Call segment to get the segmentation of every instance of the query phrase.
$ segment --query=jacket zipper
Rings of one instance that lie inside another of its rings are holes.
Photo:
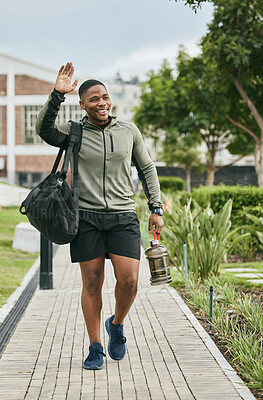
[[[110,131],[110,136],[111,148],[111,152],[114,152],[114,148],[113,141],[112,133]]]
[[[104,129],[102,131],[103,135],[104,151],[104,159],[103,176],[103,194],[106,207],[106,211],[108,208],[108,204],[106,198],[105,180],[106,178],[106,145]]]

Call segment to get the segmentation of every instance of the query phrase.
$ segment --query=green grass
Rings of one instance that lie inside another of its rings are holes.
[[[224,343],[232,357],[232,363],[245,379],[248,386],[263,391],[263,338],[262,334],[263,330],[263,323],[262,306],[251,294],[240,291],[231,283],[225,281],[223,276],[209,278],[206,282],[198,282],[194,279],[189,280],[189,289],[185,299],[189,306],[202,312],[206,317],[206,321],[208,324],[209,310],[210,286],[214,287],[212,330],[221,343]]]
[[[13,249],[12,245],[15,228],[16,225],[21,222],[27,222],[27,218],[20,214],[17,207],[3,207],[0,211],[0,274],[1,278],[0,283],[0,307],[4,305],[9,297],[20,284],[27,272],[34,263],[38,255],[38,253],[33,254]]]
[[[225,282],[232,283],[235,287],[254,288],[259,288],[263,287],[262,283],[256,284],[247,281],[248,278],[242,277],[236,277],[234,272],[228,272],[228,268],[251,268],[255,269],[255,273],[259,273],[263,274],[263,262],[247,262],[245,263],[239,262],[237,263],[221,263],[219,270],[219,278]],[[184,276],[180,274],[178,270],[174,270],[171,265],[170,270],[173,281],[170,286],[177,287],[181,287],[185,284],[184,280]],[[247,271],[253,273],[253,271]]]
[[[170,273],[172,277],[172,281],[169,285],[175,288],[184,286],[184,284],[185,284],[183,275],[181,275],[177,269],[174,269],[174,267],[170,266]]]
[[[258,288],[263,286],[262,283],[256,284],[246,281],[250,278],[241,277],[237,277],[235,276],[235,272],[228,272],[229,267],[230,268],[251,268],[255,269],[255,273],[259,273],[263,274],[263,262],[247,262],[243,263],[239,262],[240,263],[224,263],[220,265],[219,273],[223,277],[225,281],[230,282],[235,285],[241,285],[245,287],[251,288],[254,287]],[[249,274],[249,272],[254,273],[254,271],[247,271]]]

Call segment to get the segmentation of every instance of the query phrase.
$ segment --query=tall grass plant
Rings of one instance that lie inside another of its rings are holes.
[[[232,200],[228,200],[220,212],[216,213],[208,206],[203,210],[193,199],[185,206],[181,206],[179,202],[174,201],[171,208],[166,211],[165,220],[165,225],[163,229],[163,236],[171,259],[179,271],[183,272],[184,257],[183,250],[184,242],[187,246],[188,271],[194,276],[203,280],[214,274],[217,275],[220,264],[232,247],[249,235],[249,232],[242,235],[238,235],[239,227],[231,231],[231,218]]]

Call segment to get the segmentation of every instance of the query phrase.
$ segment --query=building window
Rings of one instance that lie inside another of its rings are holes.
[[[27,144],[32,144],[41,143],[43,142],[39,136],[35,133],[35,127],[37,119],[38,114],[41,108],[41,106],[25,106],[24,109],[24,124],[25,122],[24,129],[24,143]]]
[[[24,129],[24,144],[36,144],[43,143],[43,140],[37,135],[35,131],[35,127],[37,119],[38,114],[42,106],[24,106],[24,122],[25,120]],[[70,120],[78,121],[86,115],[85,111],[81,109],[79,105],[66,105],[61,107],[56,120],[56,124],[64,123]]]
[[[66,105],[61,107],[57,117],[56,124],[64,123],[70,120],[77,121],[81,120],[86,114],[86,111],[81,109],[79,105]]]
[[[18,172],[17,175],[17,184],[24,187],[31,188],[37,185],[43,178],[43,173],[39,172]]]

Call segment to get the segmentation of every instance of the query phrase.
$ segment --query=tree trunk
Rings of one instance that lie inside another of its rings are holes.
[[[212,168],[210,168],[206,170],[207,175],[206,180],[206,186],[209,187],[213,186],[214,184],[214,180],[215,170]]]
[[[186,189],[189,194],[191,191],[191,172],[190,168],[186,168]]]
[[[213,142],[211,147],[210,150],[208,145],[208,149],[210,154],[210,163],[206,168],[207,175],[206,180],[206,186],[209,187],[213,186],[214,184],[214,178],[216,169],[215,162],[216,152],[218,147],[218,143],[217,142]]]
[[[263,119],[256,107],[247,94],[241,84],[239,80],[240,79],[234,79],[234,82],[237,89],[244,101],[247,105],[258,125],[261,131],[261,135],[258,142],[256,139],[255,152],[254,150],[255,160],[255,168],[257,175],[258,181],[258,185],[259,187],[263,187]]]
[[[255,147],[254,155],[255,159],[255,168],[257,175],[258,181],[258,185],[259,187],[263,187],[263,129],[261,135],[261,136],[259,144],[256,144]]]

